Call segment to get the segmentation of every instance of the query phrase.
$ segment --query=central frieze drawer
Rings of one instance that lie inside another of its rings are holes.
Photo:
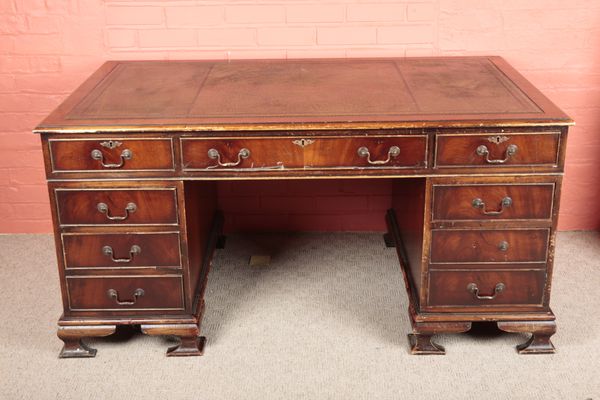
[[[50,152],[51,168],[52,172],[94,172],[103,171],[108,172],[154,170],[174,170],[173,144],[171,139],[154,139],[150,138],[142,139],[104,138],[100,139],[52,139],[48,141]]]
[[[65,269],[94,268],[116,268],[120,269],[138,267],[163,267],[180,268],[181,262],[179,234],[175,232],[171,233],[139,233],[93,234],[89,233],[75,234],[63,234],[62,239],[64,251]]]
[[[368,136],[350,136],[345,132],[339,137],[297,137],[293,136],[264,138],[235,138],[213,139],[181,138],[182,170],[187,171],[254,170],[313,169],[335,169],[388,168],[425,168],[427,164],[427,135]]]
[[[504,134],[493,134],[489,133],[475,134],[436,134],[435,167],[469,167],[473,166],[496,167],[525,166],[531,165],[557,167],[559,162],[558,152],[560,145],[560,133],[556,132],[525,134],[508,133]]]
[[[533,183],[531,184],[497,184],[451,185],[433,185],[433,204],[432,217],[433,221],[446,220],[492,220],[505,219],[509,220],[522,219],[551,219],[554,191],[554,183]]]
[[[164,276],[75,276],[67,277],[67,288],[70,310],[77,311],[103,310],[108,311],[127,311],[136,309],[173,310],[184,310],[183,283],[181,275],[168,275]]]
[[[172,188],[159,189],[155,188],[115,189],[111,188],[85,189],[72,189],[61,188],[55,189],[59,222],[61,226],[68,225],[136,225],[177,224],[176,189]]]
[[[547,257],[549,234],[549,229],[530,229],[526,230],[432,230],[431,237],[431,263],[488,262],[545,262]]]
[[[545,270],[532,270],[528,271],[438,271],[430,272],[429,279],[428,306],[472,306],[483,307],[493,305],[525,305],[542,306],[546,275]]]

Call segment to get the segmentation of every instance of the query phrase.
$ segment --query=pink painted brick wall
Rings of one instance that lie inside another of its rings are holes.
[[[51,224],[39,140],[29,131],[96,68],[107,59],[199,59],[467,55],[492,54],[502,55],[577,121],[569,140],[560,224],[561,229],[596,229],[600,227],[600,167],[596,160],[600,150],[600,3],[596,0],[514,0],[492,1],[460,0],[370,1],[332,0],[321,2],[314,0],[201,0],[155,1],[132,0],[1,0],[0,8],[0,232],[50,232]],[[382,230],[381,212],[389,205],[390,181],[382,180],[374,183],[365,181],[320,182],[265,182],[242,190],[233,188],[231,183],[221,184],[220,191],[222,204],[230,216],[228,229],[252,229],[277,228],[339,230]],[[244,193],[244,203],[237,202],[238,193]]]

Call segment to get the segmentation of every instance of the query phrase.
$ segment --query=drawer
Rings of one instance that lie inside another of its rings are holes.
[[[183,171],[204,170],[211,171],[239,169],[243,170],[248,169],[256,170],[291,169],[303,167],[303,147],[294,143],[295,138],[289,137],[282,138],[251,138],[237,139],[233,138],[213,139],[181,138],[182,167]]]
[[[154,170],[174,170],[173,144],[171,139],[145,139],[100,138],[96,139],[52,139],[48,140],[52,172],[91,172],[104,171],[108,172]]]
[[[501,184],[497,185],[487,184],[465,185],[433,185],[433,198],[432,217],[433,221],[442,220],[493,220],[504,219],[508,220],[515,219],[551,219],[552,214],[554,190],[554,183],[534,183],[530,184]]]
[[[531,270],[527,271],[438,271],[430,272],[429,277],[428,306],[477,306],[481,307],[503,305],[532,305],[542,306],[546,275],[546,270]]]
[[[556,167],[558,163],[558,157],[560,138],[560,132],[552,133],[524,134],[471,134],[467,135],[437,134],[436,140],[435,167],[466,167],[475,166],[498,167],[521,166],[547,166]]]
[[[315,138],[313,143],[305,148],[305,166],[311,168],[425,168],[427,164],[427,137],[422,135],[412,136],[376,137],[320,138]]]
[[[66,278],[69,304],[70,310],[77,311],[102,310],[107,311],[152,310],[184,310],[182,277],[178,275],[167,275],[165,276],[121,276],[117,277],[109,276],[71,276]]]
[[[548,248],[549,229],[531,229],[527,230],[432,230],[430,263],[488,262],[545,262]]]
[[[179,233],[135,233],[113,234],[86,234],[63,234],[62,239],[65,263],[65,269],[94,268],[116,268],[120,269],[138,267],[169,267],[180,268],[181,264]]]
[[[58,214],[58,218],[61,225],[136,225],[177,224],[176,189],[172,188],[161,189],[157,188],[114,189],[110,188],[84,189],[63,189],[55,189]]]

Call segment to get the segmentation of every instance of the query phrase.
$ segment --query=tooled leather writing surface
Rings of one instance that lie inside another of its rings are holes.
[[[296,60],[208,61],[162,61],[114,62],[104,75],[98,76],[92,87],[78,98],[76,93],[69,108],[49,118],[39,127],[102,125],[125,126],[129,125],[240,124],[414,121],[472,121],[476,123],[486,120],[569,119],[565,115],[539,106],[540,100],[548,101],[534,89],[528,94],[513,82],[514,78],[525,80],[520,76],[509,76],[503,69],[501,59],[482,57],[464,58],[368,59],[342,60]]]

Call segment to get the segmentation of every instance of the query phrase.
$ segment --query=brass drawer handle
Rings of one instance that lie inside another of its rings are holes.
[[[95,160],[100,161],[101,165],[105,168],[119,168],[123,166],[126,160],[132,159],[133,155],[132,151],[128,149],[125,149],[121,152],[120,157],[121,161],[117,164],[113,163],[105,164],[104,161],[104,156],[102,152],[98,149],[94,149],[91,153],[91,158]]]
[[[502,242],[498,243],[498,249],[503,252],[505,252],[509,249],[509,245],[508,242],[504,241],[500,241]]]
[[[489,159],[489,150],[485,145],[481,145],[477,147],[476,151],[477,155],[481,156],[485,156],[486,163],[491,164],[501,164],[505,163],[513,156],[517,153],[518,149],[517,145],[512,144],[507,147],[504,159]]]
[[[110,257],[111,260],[116,263],[129,263],[133,260],[135,255],[137,255],[141,253],[141,247],[137,245],[133,245],[130,250],[129,253],[130,254],[129,258],[114,258],[114,252],[112,248],[112,247],[107,245],[102,247],[102,251],[105,256]]]
[[[474,298],[478,299],[479,300],[491,300],[495,299],[497,295],[505,290],[505,284],[500,282],[501,283],[496,284],[494,289],[494,293],[491,295],[487,296],[483,296],[479,295],[479,289],[476,283],[469,283],[467,286],[467,291],[473,294]]]
[[[101,213],[105,214],[108,219],[114,221],[121,221],[127,219],[131,213],[134,213],[137,209],[136,204],[131,202],[126,205],[125,212],[125,216],[111,216],[109,210],[108,205],[102,202],[97,204],[97,210]]]
[[[206,168],[227,167],[233,167],[237,166],[241,163],[243,159],[247,159],[250,155],[250,150],[243,148],[239,151],[237,161],[235,162],[223,163],[221,160],[221,156],[218,150],[212,148],[208,150],[208,158],[217,160],[217,165],[210,166]]]
[[[476,198],[472,200],[472,207],[481,209],[482,214],[490,216],[496,216],[502,214],[505,210],[507,208],[511,206],[513,202],[511,198],[507,196],[503,198],[501,202],[500,209],[495,211],[490,211],[486,210],[486,205],[484,201],[480,198]]]
[[[123,301],[119,300],[119,298],[118,291],[114,289],[108,289],[107,292],[108,297],[115,300],[115,302],[119,305],[133,305],[137,302],[138,298],[144,296],[145,293],[143,289],[139,288],[134,291],[133,296],[133,300],[129,301]]]
[[[374,160],[376,161],[371,160],[370,153],[367,147],[362,147],[358,148],[357,152],[360,158],[367,158],[367,162],[372,165],[382,165],[386,164],[390,162],[392,157],[397,157],[400,153],[400,147],[396,146],[389,147],[388,156],[386,160]]]

